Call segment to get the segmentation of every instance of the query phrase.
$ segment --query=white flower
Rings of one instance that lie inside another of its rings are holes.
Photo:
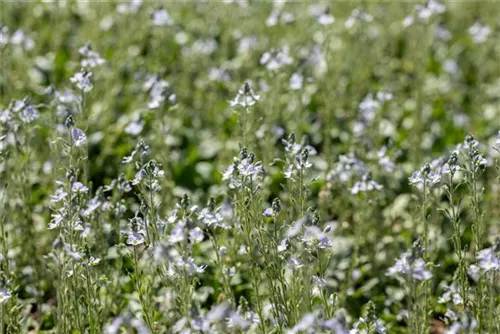
[[[130,232],[129,231],[128,236],[126,243],[129,245],[136,246],[144,243],[145,241],[144,237],[141,233],[135,232]]]
[[[85,134],[81,129],[77,128],[72,128],[71,131],[71,137],[76,147],[80,147],[86,144],[87,138]]]
[[[135,175],[134,181],[133,179],[132,181],[132,185],[136,185],[140,183],[143,178],[143,177],[147,176],[147,172],[143,169],[140,169]]]
[[[75,182],[72,186],[72,192],[77,193],[87,193],[89,189],[84,184],[80,182]]]
[[[282,68],[283,66],[288,65],[293,63],[293,59],[289,55],[289,46],[287,45],[280,49],[273,49],[263,54],[260,59],[260,64],[265,66],[270,71],[276,71]]]
[[[124,14],[133,13],[137,13],[139,10],[142,4],[143,0],[129,0],[129,2],[127,3],[119,3],[116,9],[118,13]]]
[[[74,76],[70,78],[70,81],[75,84],[78,88],[84,92],[88,92],[92,90],[93,86],[92,82],[91,81],[92,73],[84,69],[79,72],[77,72]]]
[[[0,304],[5,304],[12,296],[11,292],[9,290],[2,288],[0,288]]]
[[[90,44],[86,44],[80,48],[79,49],[79,53],[83,56],[85,57],[80,63],[82,67],[89,67],[91,68],[105,64],[105,60],[101,58],[99,54],[97,52],[93,51],[92,52],[92,48]]]
[[[298,90],[302,89],[303,85],[303,76],[299,73],[297,72],[293,74],[290,79],[289,86],[291,90]]]
[[[484,43],[490,34],[491,33],[491,29],[487,26],[484,25],[479,22],[477,22],[472,26],[470,27],[468,31],[472,38],[473,38],[474,42],[480,44],[480,43]]]
[[[246,82],[242,88],[238,90],[238,92],[236,96],[233,100],[229,101],[231,107],[240,106],[244,107],[245,108],[252,106],[257,102],[260,100],[260,96],[255,94],[251,86],[250,87],[250,83]]]
[[[314,330],[314,325],[316,321],[316,315],[313,313],[309,313],[305,315],[304,315],[298,323],[291,329],[286,333],[289,334],[304,333],[308,333],[311,331],[309,330]]]
[[[329,25],[334,23],[335,22],[335,18],[331,15],[326,13],[321,13],[317,18],[318,23],[322,25]]]
[[[172,25],[173,21],[166,10],[162,8],[161,9],[155,10],[152,15],[152,19],[153,25],[158,26],[165,26]]]
[[[355,195],[356,194],[363,192],[377,191],[383,189],[383,186],[374,181],[370,178],[368,174],[364,174],[366,175],[363,175],[362,180],[355,183],[351,189],[351,194]]]
[[[495,271],[499,271],[500,269],[500,259],[495,252],[495,247],[491,247],[482,250],[478,252],[477,259],[479,262],[479,266],[484,272]]]
[[[409,276],[414,279],[419,281],[426,280],[432,278],[431,272],[426,269],[426,264],[423,260],[418,258],[414,259],[405,251],[392,267],[389,268],[386,274],[388,276],[393,276],[400,275],[404,277]]]
[[[33,106],[29,105],[25,107],[20,116],[20,119],[25,123],[30,123],[35,120],[39,117],[39,115],[37,111]]]
[[[137,121],[134,121],[128,124],[124,129],[125,133],[129,134],[133,136],[137,136],[138,135],[142,132],[144,125],[145,122],[141,120]]]
[[[354,26],[354,25],[357,21],[366,22],[370,22],[374,19],[373,18],[370,14],[367,14],[364,10],[360,8],[355,8],[351,13],[350,17],[346,20],[345,25],[346,28],[350,28]]]

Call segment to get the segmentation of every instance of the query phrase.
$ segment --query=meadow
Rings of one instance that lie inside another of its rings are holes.
[[[428,334],[500,333],[500,1],[262,1],[240,0],[206,1],[156,1],[0,0],[0,334],[29,333],[94,334],[145,333]]]

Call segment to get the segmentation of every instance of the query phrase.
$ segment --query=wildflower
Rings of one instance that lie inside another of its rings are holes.
[[[0,288],[0,304],[6,304],[11,297],[12,297],[12,293],[8,290],[4,288]]]
[[[81,66],[84,68],[90,67],[91,68],[98,66],[99,66],[105,63],[105,60],[101,58],[99,54],[97,52],[93,51],[91,45],[88,43],[81,47],[80,46],[79,53],[85,58],[81,60]]]
[[[300,219],[293,223],[293,224],[288,230],[286,235],[288,239],[296,236],[302,231],[302,227],[307,218],[305,215],[304,217]]]
[[[133,184],[131,185],[135,185],[139,184],[144,177],[147,176],[147,171],[146,173],[145,169],[140,169],[135,175],[135,176],[131,183]]]
[[[89,189],[84,185],[80,182],[74,182],[72,186],[72,192],[77,193],[87,193]]]
[[[191,275],[195,273],[200,273],[198,274],[204,273],[207,267],[208,266],[203,265],[199,266],[194,263],[194,259],[190,257],[187,259],[187,263],[186,261],[185,266],[189,274]]]
[[[60,211],[51,214],[52,219],[51,220],[48,227],[49,230],[57,228],[61,225],[65,217],[66,211],[64,208],[62,208],[58,210]]]
[[[318,23],[322,25],[329,25],[334,23],[335,22],[335,18],[330,14],[330,8],[320,4],[317,4],[309,6],[309,14],[314,17],[315,17]]]
[[[230,82],[231,78],[228,72],[224,69],[217,68],[213,67],[212,66],[209,70],[208,78],[212,81],[223,82]]]
[[[20,116],[21,121],[22,121],[25,123],[30,123],[35,120],[39,117],[38,111],[32,106],[31,105],[27,105],[22,112],[22,113]]]
[[[460,170],[460,166],[458,163],[459,152],[458,150],[454,150],[451,154],[447,162],[443,167],[441,171],[444,174],[449,174],[453,176],[454,174]]]
[[[287,65],[293,64],[293,59],[289,55],[289,46],[285,46],[280,49],[272,49],[266,52],[261,56],[260,60],[260,64],[266,66],[267,70],[272,71],[276,71]]]
[[[322,25],[329,25],[334,23],[335,22],[335,18],[330,14],[326,12],[321,14],[317,17],[317,22]]]
[[[244,86],[239,90],[235,98],[231,101],[229,101],[231,107],[240,106],[246,108],[247,108],[254,105],[254,104],[260,100],[260,96],[255,94],[249,82],[245,82]]]
[[[167,97],[170,85],[167,81],[158,79],[157,77],[152,77],[153,82],[150,88],[149,92],[150,100],[148,103],[148,109],[158,109],[164,102]]]
[[[452,36],[451,32],[445,28],[442,24],[441,24],[437,26],[436,29],[435,35],[438,40],[447,41],[451,40]]]
[[[12,115],[10,110],[6,109],[0,112],[0,123],[5,124],[6,124],[12,119]]]
[[[251,177],[256,176],[262,174],[263,170],[262,164],[260,161],[255,163],[248,159],[243,159],[238,166],[238,171],[242,177]]]
[[[138,12],[142,4],[143,0],[129,0],[128,3],[119,3],[116,9],[117,12],[122,14],[126,14],[131,13],[129,14],[134,14]]]
[[[351,13],[349,17],[344,24],[346,28],[350,28],[354,26],[356,22],[369,22],[373,21],[373,17],[369,14],[368,14],[361,8],[355,8]]]
[[[210,55],[214,53],[217,49],[218,48],[218,44],[216,40],[212,38],[204,40],[199,40],[199,39],[194,42],[189,52],[194,55]],[[187,53],[186,51],[183,53]]]
[[[441,182],[442,178],[442,168],[438,167],[432,170],[431,164],[426,164],[418,170],[413,173],[409,178],[409,184],[415,186],[418,190],[423,191],[424,183],[428,190],[437,185]]]
[[[181,221],[173,227],[171,231],[168,239],[170,244],[174,244],[183,242],[185,239],[185,234],[184,230],[185,224]]]
[[[300,170],[304,170],[309,168],[313,165],[309,162],[308,158],[309,156],[309,150],[310,149],[306,148],[302,150],[301,154],[296,156],[296,164],[298,169]]]
[[[486,26],[479,22],[476,22],[475,24],[470,27],[468,31],[472,38],[475,43],[479,44],[484,43],[490,34],[491,33],[491,29],[487,26]]]
[[[376,190],[376,191],[380,190],[384,187],[383,186],[372,180],[370,174],[368,173],[364,175],[363,174],[362,180],[355,183],[351,189],[351,194],[355,195],[361,192],[368,192]]]
[[[271,27],[272,27],[278,24],[278,20],[284,23],[290,23],[294,21],[295,19],[294,15],[288,12],[282,12],[281,9],[274,9],[270,14],[266,21],[266,26]]]
[[[239,55],[249,54],[257,45],[257,37],[255,36],[245,36],[239,40],[238,50],[237,51]]]
[[[316,315],[313,313],[309,313],[305,315],[301,318],[301,319],[293,328],[288,331],[287,330],[287,334],[293,334],[305,332],[309,332],[310,330],[314,328],[315,323],[317,319]]]
[[[300,259],[294,257],[290,257],[292,258],[289,258],[288,263],[293,269],[299,269],[303,267],[304,265]]]
[[[331,318],[333,319],[326,320],[322,322],[322,326],[324,329],[331,330],[332,333],[339,334],[349,334],[349,333],[345,328],[341,321],[340,320],[336,318]]]
[[[285,148],[285,151],[288,153],[292,153],[290,154],[294,155],[301,151],[300,150],[302,146],[301,144],[296,143],[295,133],[290,133],[288,137],[288,139],[281,139],[281,141]]]
[[[289,86],[291,90],[298,90],[302,89],[303,85],[303,77],[300,73],[296,72],[291,77],[289,82]]]
[[[165,26],[172,25],[173,21],[166,10],[163,8],[159,8],[153,12],[152,15],[152,21],[153,25],[158,26]]]
[[[369,324],[368,320],[362,317],[355,323],[354,322],[353,329],[349,331],[349,334],[365,334],[370,333],[379,334],[383,334],[387,333],[387,332],[381,321],[378,319],[375,320],[375,328],[373,329],[369,328],[368,325]]]
[[[198,219],[205,225],[209,227],[212,226],[226,228],[228,227],[223,223],[224,217],[218,212],[213,209],[206,207],[208,208],[203,208],[198,214]]]
[[[463,300],[455,283],[454,283],[450,286],[446,286],[445,289],[446,290],[444,294],[438,299],[438,303],[443,304],[452,301],[454,305],[463,305]]]
[[[400,275],[404,277],[408,276],[418,281],[429,280],[432,276],[431,272],[426,269],[426,264],[423,259],[414,257],[414,255],[407,252],[405,252],[396,261],[395,265],[389,268],[386,274],[388,276],[393,276]]]
[[[435,0],[428,0],[425,6],[419,5],[415,5],[415,13],[408,16],[404,19],[402,24],[404,28],[411,26],[415,22],[415,18],[418,18],[419,20],[424,22],[429,20],[433,15],[441,14],[446,11],[446,6],[441,3]]]
[[[94,258],[93,256],[89,256],[91,257],[87,260],[89,261],[84,261],[82,264],[85,266],[95,267],[96,266],[100,263],[100,258]]]
[[[314,275],[312,276],[312,280],[314,284],[314,285],[320,288],[322,288],[326,287],[327,283],[327,282],[324,278]]]
[[[33,49],[35,45],[33,40],[28,36],[26,35],[24,31],[20,30],[16,30],[12,35],[10,39],[10,43],[13,45],[17,45],[21,47],[25,50],[28,51]]]
[[[193,244],[201,242],[204,238],[204,234],[202,230],[198,227],[195,227],[189,231],[190,242]]]
[[[137,136],[142,132],[145,122],[140,120],[138,121],[134,121],[128,124],[124,129],[125,133],[129,134],[133,136]]]
[[[57,203],[61,201],[67,197],[68,193],[62,188],[58,188],[55,192],[51,197],[51,201],[54,203]]]
[[[377,153],[378,160],[379,164],[384,170],[388,172],[392,172],[395,170],[396,166],[394,162],[386,155],[387,153],[387,147],[383,146]]]
[[[283,172],[282,173],[285,179],[291,179],[292,175],[294,168],[293,170],[293,166],[294,165],[290,164],[287,169],[283,170]]]
[[[280,200],[277,198],[275,198],[272,203],[272,206],[268,208],[263,212],[263,216],[266,217],[274,217],[279,214],[280,210],[281,212],[281,207]]]
[[[84,92],[88,92],[92,90],[93,86],[92,81],[91,83],[92,72],[85,70],[87,69],[83,69],[79,72],[78,72],[71,77],[70,80],[72,83],[76,84],[77,87]]]
[[[129,233],[128,231],[127,234],[127,242],[126,240],[127,245],[130,245],[135,246],[143,244],[145,242],[144,233],[145,232],[144,228],[144,224],[142,218],[139,217],[137,211],[135,215],[133,218],[129,219],[130,229]]]
[[[277,251],[280,252],[284,252],[287,248],[287,244],[288,240],[285,238],[283,239],[282,239],[280,243],[277,247]]]
[[[352,152],[348,154],[339,156],[339,161],[334,169],[330,171],[327,175],[327,180],[331,181],[336,180],[340,181],[342,183],[346,183],[354,176],[363,176],[366,172],[366,167],[363,161],[356,157]]]
[[[415,8],[417,13],[418,18],[422,20],[426,20],[430,18],[431,16],[435,14],[439,14],[443,13],[446,9],[446,7],[442,4],[435,0],[431,0],[427,1],[426,6],[417,5]]]
[[[85,134],[81,129],[77,128],[72,128],[71,131],[71,137],[73,142],[76,147],[80,147],[85,145],[87,140],[87,138]]]
[[[448,311],[446,311],[444,316],[449,319],[453,321],[456,321],[458,318],[456,314],[456,313],[449,309],[446,310]]]
[[[233,312],[227,319],[227,323],[229,328],[237,328],[243,331],[247,331],[250,327],[251,326],[251,322],[244,318],[240,313],[241,312]]]
[[[137,246],[143,244],[145,241],[144,237],[142,234],[135,232],[130,232],[126,235],[128,235],[127,242],[126,240],[127,245]]]
[[[484,272],[495,271],[500,271],[500,258],[496,253],[496,248],[494,245],[493,247],[487,248],[480,251],[478,253],[476,258],[479,262],[479,266]]]

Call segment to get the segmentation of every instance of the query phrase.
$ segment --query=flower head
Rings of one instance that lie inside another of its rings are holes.
[[[87,138],[85,134],[81,129],[77,128],[72,128],[71,131],[71,137],[75,146],[78,147],[80,147],[86,144]]]
[[[260,100],[260,96],[255,94],[249,82],[245,82],[244,86],[240,89],[239,90],[236,96],[233,100],[229,101],[231,107],[240,106],[246,108],[252,106],[257,102]]]

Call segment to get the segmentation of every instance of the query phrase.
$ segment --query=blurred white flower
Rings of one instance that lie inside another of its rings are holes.
[[[297,72],[293,74],[290,79],[289,86],[291,90],[298,90],[302,89],[303,85],[303,76],[299,73]]]
[[[344,25],[348,29],[352,27],[357,23],[355,22],[369,22],[373,21],[373,17],[369,14],[365,12],[362,8],[357,8],[352,11],[350,16],[346,21]]]
[[[142,131],[145,123],[143,120],[137,120],[139,121],[134,121],[128,124],[124,129],[125,133],[135,136],[139,135]]]
[[[166,10],[162,8],[159,8],[152,13],[152,21],[153,25],[158,26],[165,26],[172,25],[173,21]]]
[[[290,47],[287,45],[280,49],[273,49],[264,53],[260,59],[260,64],[265,66],[270,71],[276,71],[280,69],[284,66],[289,65],[293,63],[293,59],[290,57],[289,53]]]
[[[479,22],[477,22],[469,28],[468,31],[475,43],[484,43],[490,34],[491,33],[491,29],[487,26],[484,25]]]

